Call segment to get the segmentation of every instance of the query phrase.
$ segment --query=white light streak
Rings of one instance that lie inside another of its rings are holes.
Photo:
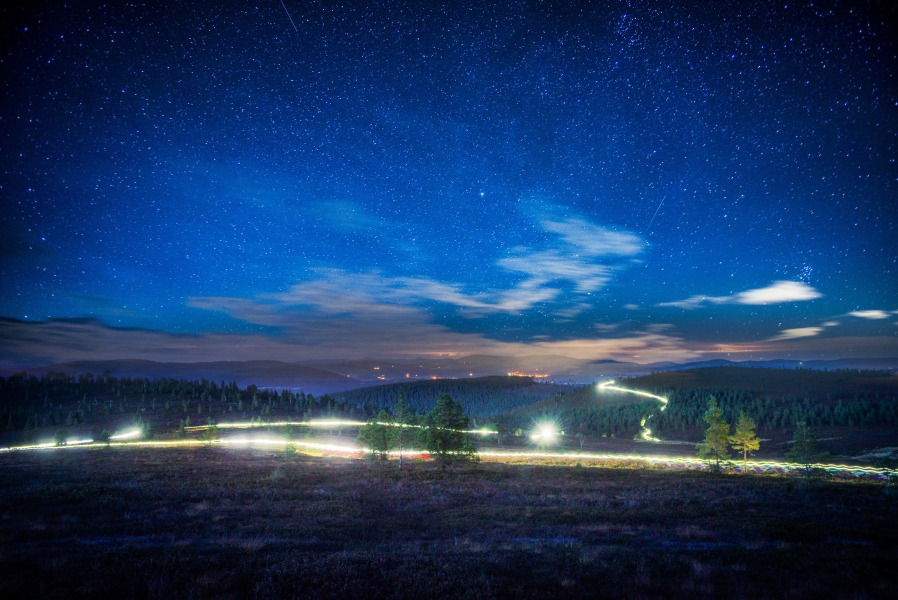
[[[141,435],[141,431],[137,429],[133,429],[120,434],[117,434],[109,437],[110,440],[120,440],[133,438]]]
[[[51,442],[24,446],[0,448],[0,453],[39,450],[81,450],[91,448],[166,448],[214,446],[238,449],[250,447],[267,448],[283,448],[289,445],[310,450],[360,458],[369,450],[352,446],[287,440],[283,438],[265,437],[253,438],[241,436],[211,442],[199,440],[161,440],[118,442],[109,445],[88,440],[70,440],[66,446],[58,446]],[[568,459],[572,461],[609,461],[627,463],[646,463],[656,466],[676,468],[706,468],[705,463],[697,458],[678,456],[665,456],[626,454],[604,454],[572,452],[526,451],[521,452],[488,450],[478,452],[479,456],[494,459],[499,463],[503,459],[544,459],[549,460]],[[821,468],[834,473],[847,473],[857,475],[898,475],[898,470],[893,470],[863,466],[826,463],[814,463],[811,468]],[[749,461],[746,467],[757,472],[779,472],[804,471],[806,465],[774,461]],[[429,455],[426,451],[405,449],[402,455],[425,457]],[[398,455],[398,451],[393,451],[390,455]]]
[[[213,426],[219,429],[248,429],[266,427],[283,427],[290,426],[334,429],[360,427],[367,425],[365,421],[338,419],[326,420],[295,421],[255,422],[242,422],[220,423]],[[424,428],[424,425],[404,424],[393,422],[375,422],[379,425],[394,427],[415,428]],[[454,430],[466,433],[484,435],[494,435],[498,432],[484,428],[467,430]],[[202,431],[208,429],[210,425],[184,427],[186,431]]]
[[[624,388],[614,385],[616,383],[613,379],[597,385],[600,390],[613,390],[632,394],[657,400],[661,403],[660,411],[666,410],[669,401],[667,398],[652,394],[643,391]],[[646,427],[647,421],[653,417],[653,413],[641,419],[641,430],[639,436],[641,440],[652,442],[661,441],[652,436],[651,428]]]

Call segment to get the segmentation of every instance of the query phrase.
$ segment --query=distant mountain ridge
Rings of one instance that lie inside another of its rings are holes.
[[[621,362],[608,359],[592,361],[553,355],[537,355],[518,357],[482,355],[473,355],[463,357],[396,359],[319,360],[296,363],[262,360],[181,363],[123,359],[100,361],[76,361],[29,367],[5,367],[0,370],[0,376],[22,371],[41,376],[52,371],[75,375],[88,372],[99,375],[106,371],[117,377],[158,377],[235,381],[242,386],[254,384],[260,387],[289,388],[315,394],[340,392],[372,385],[382,385],[433,379],[461,379],[510,374],[529,376],[543,382],[583,384],[601,379],[640,376],[662,371],[678,371],[708,367],[741,367],[833,369],[870,369],[898,371],[898,358],[852,359],[799,361],[795,360],[747,361],[740,362],[721,359],[681,363],[663,362],[647,364]]]
[[[34,375],[45,375],[51,372],[73,375],[91,373],[96,376],[108,371],[114,377],[164,378],[236,382],[243,387],[254,384],[260,387],[285,388],[298,388],[308,393],[317,394],[348,390],[363,386],[364,384],[347,376],[308,366],[276,361],[224,361],[193,363],[158,362],[145,360],[123,360],[101,361],[74,361],[18,370],[23,370]]]

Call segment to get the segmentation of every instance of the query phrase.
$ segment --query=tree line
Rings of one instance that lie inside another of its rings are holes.
[[[6,378],[0,377],[0,431],[28,431],[44,427],[73,426],[107,421],[122,415],[130,416],[134,423],[151,433],[154,422],[174,426],[179,421],[165,422],[169,419],[178,419],[188,426],[192,422],[204,422],[209,418],[237,420],[271,420],[274,414],[302,420],[313,418],[340,418],[363,419],[375,411],[373,407],[360,407],[326,394],[316,396],[302,392],[259,388],[253,384],[243,388],[234,382],[156,378],[117,378],[105,373],[96,377],[89,373],[77,376],[53,373],[39,377],[22,373]]]
[[[430,454],[444,469],[457,462],[476,460],[477,452],[470,435],[466,431],[472,423],[460,403],[455,402],[449,394],[439,394],[434,407],[428,414],[418,416],[401,394],[392,409],[382,409],[360,429],[356,442],[368,451],[372,457],[387,460],[391,452],[397,451],[400,470],[402,466],[404,452],[415,441]]]
[[[879,425],[898,426],[898,398],[880,398],[856,395],[849,399],[833,401],[822,401],[814,397],[800,398],[787,394],[780,398],[766,397],[761,399],[751,392],[698,389],[675,389],[659,390],[654,393],[668,398],[667,409],[653,420],[653,424],[658,433],[681,431],[688,428],[701,426],[708,396],[715,396],[725,419],[733,421],[741,411],[754,420],[760,429],[766,431],[795,427],[802,422],[814,427],[829,426],[872,426]]]
[[[727,463],[731,457],[731,449],[741,453],[743,473],[747,472],[747,463],[749,455],[760,448],[760,440],[756,434],[756,423],[744,411],[740,411],[735,424],[735,430],[731,432],[731,425],[724,419],[724,414],[713,395],[702,418],[706,425],[703,441],[696,445],[697,455],[709,464],[715,472],[719,472],[722,465]],[[784,456],[785,460],[800,465],[808,478],[814,469],[814,464],[828,459],[829,454],[820,450],[815,436],[805,422],[798,422],[790,447]]]
[[[462,406],[467,414],[475,418],[481,419],[487,416],[506,412],[570,393],[579,388],[547,383],[536,383],[532,378],[512,376],[491,376],[471,379],[442,379],[431,381],[415,381],[369,387],[337,393],[335,397],[348,403],[378,410],[392,407],[397,396],[401,393],[410,407],[417,412],[426,412],[434,407],[440,394],[448,394]]]

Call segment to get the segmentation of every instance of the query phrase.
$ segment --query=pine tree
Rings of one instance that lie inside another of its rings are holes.
[[[207,426],[203,432],[201,439],[211,446],[212,442],[219,440],[219,430],[213,419],[209,416]]]
[[[393,425],[393,415],[382,409],[376,416],[368,421],[366,425],[362,426],[356,439],[357,443],[368,450],[372,456],[379,456],[381,460],[387,460],[388,454],[396,445],[396,437],[397,430]]]
[[[710,399],[709,407],[703,418],[708,425],[703,442],[697,445],[698,456],[712,465],[712,469],[716,472],[720,471],[721,461],[729,460],[729,433],[730,427],[723,419],[723,414],[713,395]]]
[[[403,451],[406,446],[407,437],[409,433],[408,426],[415,424],[415,417],[407,402],[401,391],[394,409],[395,421],[398,428],[396,437],[399,454],[399,468],[401,471],[403,459]]]
[[[444,469],[459,460],[467,460],[476,459],[476,449],[465,431],[469,426],[470,420],[463,410],[460,404],[454,402],[448,394],[439,394],[435,408],[426,417],[422,428],[418,433],[423,446],[435,457],[440,466]]]
[[[58,429],[54,434],[54,442],[56,446],[63,446],[67,445],[68,431],[65,429]]]
[[[759,449],[760,441],[756,435],[756,423],[741,410],[737,420],[735,432],[731,437],[731,444],[732,448],[743,453],[743,473],[747,472],[747,458],[750,452]]]
[[[816,437],[810,430],[805,422],[799,422],[793,437],[791,449],[785,453],[785,459],[790,462],[797,463],[801,465],[806,477],[809,478],[815,462],[816,463],[829,457],[828,453],[820,451],[818,447]]]

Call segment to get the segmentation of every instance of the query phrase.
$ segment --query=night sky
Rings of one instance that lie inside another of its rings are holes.
[[[144,358],[175,361],[261,358],[284,360],[453,354],[545,354],[633,361],[898,356],[898,36],[894,3],[776,2],[772,3],[556,2],[273,2],[155,3],[26,2],[2,13],[2,105],[0,109],[0,364],[34,364],[85,358]]]

